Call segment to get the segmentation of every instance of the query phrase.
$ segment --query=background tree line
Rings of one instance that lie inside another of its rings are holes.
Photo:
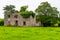
[[[14,5],[7,5],[6,7],[4,7],[4,11],[6,14],[11,14],[16,12],[19,12],[21,16],[22,15],[24,18],[27,18],[31,16],[33,17],[36,16],[36,20],[37,20],[37,22],[41,22],[44,26],[54,26],[55,23],[55,26],[58,26],[58,24],[60,24],[60,18],[58,17],[59,12],[56,7],[52,7],[48,2],[43,2],[35,9],[35,12],[32,11],[29,11],[27,10],[28,6],[23,6],[21,7],[20,11],[15,10],[15,6]],[[38,14],[36,15],[36,14]],[[1,22],[0,22],[1,23]],[[0,25],[1,25],[1,24]]]

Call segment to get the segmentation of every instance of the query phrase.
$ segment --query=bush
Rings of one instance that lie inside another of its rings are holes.
[[[58,27],[60,25],[57,23],[53,25],[56,27]]]
[[[4,24],[4,20],[2,19],[0,19],[0,26],[3,26]]]

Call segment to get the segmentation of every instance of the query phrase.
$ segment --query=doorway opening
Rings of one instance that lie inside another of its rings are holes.
[[[24,20],[23,25],[26,25],[26,22]]]
[[[18,21],[16,19],[15,24],[17,27],[18,25]]]

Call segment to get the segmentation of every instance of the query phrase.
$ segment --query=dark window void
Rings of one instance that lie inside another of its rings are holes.
[[[14,18],[18,18],[18,15],[15,15]]]
[[[23,25],[26,25],[26,22],[24,20]]]
[[[18,21],[16,19],[15,23],[16,27],[18,25]]]
[[[10,15],[8,15],[8,18],[10,18]]]

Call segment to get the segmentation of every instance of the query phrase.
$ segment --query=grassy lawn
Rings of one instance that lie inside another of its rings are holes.
[[[0,26],[0,40],[60,40],[60,28],[58,26],[57,28],[55,27],[56,28],[50,27],[44,27],[46,28],[42,27],[34,27],[36,28],[32,27],[25,27],[27,28],[23,27],[25,28],[19,27],[6,27]]]

